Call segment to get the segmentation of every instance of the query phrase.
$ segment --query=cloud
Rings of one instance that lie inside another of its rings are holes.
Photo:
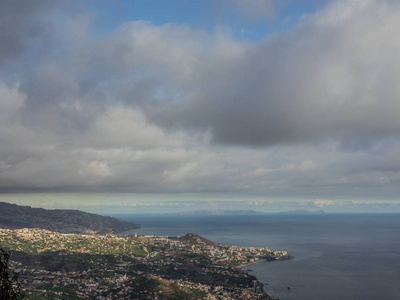
[[[0,112],[1,116],[0,121],[10,121],[15,115],[24,105],[25,101],[24,96],[19,93],[17,86],[12,87],[8,87],[2,83],[0,86],[0,107],[2,108]]]
[[[173,76],[183,61],[190,75],[185,82],[178,80],[174,82],[182,93],[179,103],[167,98],[155,107],[148,107],[146,111],[151,119],[161,125],[210,131],[215,142],[226,144],[267,145],[316,141],[324,141],[328,139],[369,143],[397,133],[400,124],[395,113],[399,107],[397,96],[399,92],[396,83],[399,77],[397,56],[398,42],[393,36],[394,29],[400,26],[398,19],[400,12],[399,5],[392,2],[372,1],[337,1],[306,19],[289,33],[278,35],[258,45],[239,43],[222,34],[217,36],[209,48],[201,51],[197,48],[182,52],[189,53],[189,58],[182,56],[180,60],[168,56],[170,49],[168,45],[151,44],[154,53],[159,45],[165,52],[164,58],[166,70]],[[181,37],[174,42],[185,48],[188,43]],[[149,36],[155,35],[157,30],[150,27],[146,31]],[[172,61],[177,62],[173,67],[166,64]],[[202,63],[196,65],[196,58]],[[132,30],[131,35],[135,35],[136,31]]]
[[[307,160],[302,162],[298,165],[290,164],[271,169],[265,169],[261,167],[257,168],[254,172],[254,175],[258,176],[267,174],[268,173],[272,173],[279,172],[277,173],[283,172],[281,173],[288,172],[295,172],[293,171],[300,172],[308,172],[316,169],[319,166],[315,162]]]
[[[320,207],[332,206],[335,203],[331,200],[327,200],[317,199],[318,200],[314,200],[313,203],[315,206]]]
[[[108,163],[103,161],[92,161],[89,163],[83,163],[82,167],[79,171],[79,174],[86,176],[91,175],[96,176],[100,176],[104,177],[106,176],[110,176],[111,174]]]
[[[52,1],[30,1],[25,3],[9,0],[2,0],[0,4],[2,8],[0,12],[0,34],[2,46],[0,49],[0,67],[21,55],[25,52],[30,42],[42,33],[44,29],[37,18],[37,16],[41,11],[43,7],[50,6]]]
[[[259,19],[263,17],[273,18],[275,15],[275,8],[274,4],[272,0],[236,0],[234,1],[241,11],[245,16],[246,17],[252,19]]]
[[[138,108],[144,112],[149,121],[165,128],[209,133],[215,143],[234,145],[265,146],[332,140],[338,140],[344,145],[368,145],[378,140],[397,134],[400,124],[395,112],[399,109],[397,82],[400,76],[397,57],[398,41],[392,36],[399,25],[400,5],[389,1],[336,1],[307,18],[288,33],[278,34],[267,40],[257,43],[236,42],[228,32],[220,28],[212,35],[183,26],[169,25],[155,26],[147,22],[139,21],[123,24],[114,32],[102,39],[94,40],[92,44],[77,41],[85,38],[64,33],[73,48],[60,58],[51,58],[26,74],[21,89],[26,95],[25,121],[47,127],[51,126],[60,130],[86,130],[97,115],[106,111],[111,103]],[[87,21],[81,23],[81,35],[90,37]]]
[[[400,28],[400,4],[394,1],[352,0],[348,1],[332,1],[314,14],[305,16],[299,24],[287,32],[274,34],[265,40],[257,42],[237,41],[224,26],[216,26],[214,32],[177,24],[156,25],[144,20],[124,23],[114,30],[93,34],[96,21],[90,11],[61,10],[62,2],[31,1],[24,6],[15,2],[6,1],[1,14],[1,38],[9,43],[0,52],[0,191],[36,190],[47,191],[116,191],[170,193],[235,193],[318,199],[348,197],[392,198],[399,193],[400,167],[398,162],[400,120],[397,115],[400,107],[398,82],[400,78],[399,42],[396,35]],[[272,1],[236,2],[250,18],[258,18],[254,11],[267,15],[274,11]]]
[[[54,22],[62,20],[61,13],[71,13],[77,2],[75,0],[66,2],[57,0],[34,0],[25,2],[9,0],[0,0],[0,8],[0,37],[2,46],[0,49],[0,68],[7,68],[8,72],[13,73],[15,68],[25,68],[28,66],[24,63],[31,59],[33,54],[37,57],[48,55],[52,53],[52,48],[55,44],[55,34],[54,30],[57,30]]]

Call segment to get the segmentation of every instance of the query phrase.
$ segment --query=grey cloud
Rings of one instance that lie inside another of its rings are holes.
[[[80,84],[74,77],[77,73],[75,68],[80,65],[80,61],[71,62],[71,52],[72,42],[76,43],[80,36],[73,32],[68,35],[70,28],[79,23],[77,19],[85,19],[79,9],[85,9],[85,4],[79,4],[76,0],[68,1],[51,0],[37,1],[23,1],[19,0],[13,1],[3,0],[0,4],[1,8],[0,15],[0,39],[2,47],[0,47],[0,73],[3,79],[2,83],[12,86],[18,86],[19,90],[23,92],[26,98],[22,113],[21,119],[30,126],[59,128],[80,127],[84,126],[84,119],[76,108],[76,104],[81,101],[80,97]]]
[[[163,127],[210,132],[215,143],[257,146],[315,141],[340,140],[346,148],[349,140],[357,147],[397,133],[400,123],[396,113],[399,109],[397,81],[399,77],[398,43],[392,34],[399,26],[400,9],[398,4],[388,1],[336,1],[308,18],[288,33],[276,35],[261,43],[240,43],[232,39],[222,28],[217,29],[214,37],[201,31],[174,25],[154,26],[144,22],[135,22],[122,25],[115,33],[92,44],[74,42],[74,37],[69,37],[75,49],[55,62],[48,62],[28,78],[22,87],[27,96],[27,121],[31,115],[39,122],[48,121],[43,126],[71,127],[78,130],[86,130],[97,114],[104,112],[111,103],[119,103],[143,110],[151,121]]]
[[[0,190],[112,191],[189,193],[194,192],[251,194],[319,199],[332,195],[332,199],[348,196],[360,197],[398,195],[399,167],[397,163],[399,119],[398,82],[400,69],[398,57],[399,42],[395,34],[400,28],[400,5],[393,1],[337,1],[309,17],[291,31],[273,36],[262,42],[238,42],[221,26],[212,34],[182,26],[171,25],[155,26],[145,22],[135,22],[124,24],[114,32],[100,38],[90,35],[91,18],[83,14],[65,22],[75,26],[62,29],[60,25],[53,27],[61,41],[49,46],[50,56],[40,56],[34,51],[14,64],[28,63],[0,86]],[[26,44],[21,44],[19,55],[29,50]],[[4,53],[0,56],[8,61],[17,58]]]
[[[276,16],[276,11],[278,4],[282,4],[281,1],[267,0],[232,0],[234,1],[226,0],[216,0],[213,1],[215,12],[217,17],[229,11],[232,13],[236,14],[236,18],[245,20],[258,21],[273,20]]]
[[[56,7],[60,6],[62,1],[42,0],[32,0],[28,1],[16,0],[0,0],[0,39],[1,43],[0,52],[0,68],[6,64],[14,61],[24,55],[27,51],[31,51],[36,47],[42,47],[41,43],[49,45],[50,37],[52,35],[51,28],[48,17],[53,14]],[[62,4],[64,8],[72,4],[71,2],[67,6],[66,3]]]
[[[269,145],[280,143],[333,139],[371,141],[397,133],[400,125],[397,115],[399,107],[397,82],[400,76],[398,54],[399,44],[393,33],[399,29],[400,6],[396,3],[377,1],[337,1],[315,15],[311,16],[291,32],[273,37],[259,45],[239,44],[224,37],[216,40],[213,48],[204,54],[200,53],[202,64],[188,66],[195,75],[189,79],[182,88],[182,98],[180,102],[164,103],[148,110],[151,118],[160,124],[180,126],[184,128],[205,128],[211,131],[216,142],[232,144]]]
[[[236,0],[235,2],[236,4],[246,17],[252,19],[256,19],[256,20],[264,17],[271,18],[275,17],[275,8],[274,4],[272,0]]]

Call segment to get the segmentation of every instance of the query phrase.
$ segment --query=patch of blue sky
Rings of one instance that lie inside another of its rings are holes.
[[[186,26],[195,29],[201,29],[212,35],[218,26],[229,29],[234,39],[255,42],[266,38],[273,33],[286,31],[295,26],[304,15],[311,14],[326,4],[330,0],[315,0],[275,1],[274,4],[275,11],[273,16],[264,16],[255,19],[247,18],[241,13],[239,8],[234,6],[234,1],[224,2],[217,2],[209,0],[170,0],[166,1],[154,0],[121,0],[117,1],[103,0],[91,1],[91,7],[95,15],[95,26],[99,34],[107,34],[113,31],[124,23],[136,21],[146,21],[155,26],[161,26],[165,24],[172,24],[180,26]],[[215,3],[224,3],[222,6]]]
[[[233,18],[239,16],[233,16],[229,23],[230,27],[232,28],[236,38],[251,41],[259,41],[267,38],[272,34],[288,31],[297,25],[303,20],[305,16],[311,15],[315,13],[329,2],[331,0],[303,0],[291,1],[275,1],[275,8],[274,16],[266,17],[268,16],[255,20],[241,20],[237,21]]]
[[[106,34],[113,31],[123,23],[138,21],[147,21],[152,24],[157,26],[161,26],[165,24],[172,24],[186,26],[193,28],[202,28],[207,31],[213,30],[214,24],[207,16],[208,8],[212,6],[212,1],[188,1],[170,0],[166,1],[146,0],[123,0],[117,1],[100,0],[93,1],[91,6],[95,14],[96,22],[96,26],[99,31]]]
[[[161,89],[157,89],[154,95],[154,99],[159,101],[163,101],[164,100],[168,97],[167,93],[163,90]]]
[[[178,90],[180,91],[176,91],[173,96],[173,103],[178,103],[182,101],[183,94],[183,90]]]
[[[161,102],[164,101],[170,101],[170,102],[175,104],[180,102],[182,101],[183,91],[184,90],[178,90],[170,91],[170,89],[166,89],[158,88],[155,92],[153,96],[154,100]]]
[[[295,1],[286,1],[278,8],[279,12],[279,22],[277,22],[277,26],[276,31],[287,31],[299,23],[305,16],[313,14],[323,7],[329,2],[332,2],[332,0],[299,0]]]

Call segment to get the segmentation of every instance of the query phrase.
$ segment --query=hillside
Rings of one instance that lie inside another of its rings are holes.
[[[189,233],[184,236],[180,237],[177,238],[182,242],[185,242],[190,244],[193,245],[198,245],[202,244],[211,245],[216,245],[216,243],[209,240],[205,238],[194,233]]]
[[[65,233],[84,233],[101,231],[105,230],[109,230],[113,232],[121,232],[136,228],[140,228],[140,225],[132,222],[128,222],[111,217],[98,215],[76,210],[69,210],[61,209],[49,210],[41,208],[33,208],[29,206],[19,206],[19,205],[0,202],[0,228],[14,229],[23,228],[38,228]]]

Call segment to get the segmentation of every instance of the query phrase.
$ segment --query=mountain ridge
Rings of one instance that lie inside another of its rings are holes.
[[[16,204],[12,204],[4,202],[0,202],[0,228],[12,229],[27,228],[37,228],[64,233],[90,233],[107,230],[117,233],[140,227],[138,223],[124,221],[116,218],[89,213],[78,210],[54,209],[34,208],[30,206],[21,206]]]
[[[264,212],[257,211],[251,210],[219,210],[207,209],[205,210],[196,210],[186,211],[171,213],[173,215],[251,215],[255,214],[257,215],[264,214]]]

